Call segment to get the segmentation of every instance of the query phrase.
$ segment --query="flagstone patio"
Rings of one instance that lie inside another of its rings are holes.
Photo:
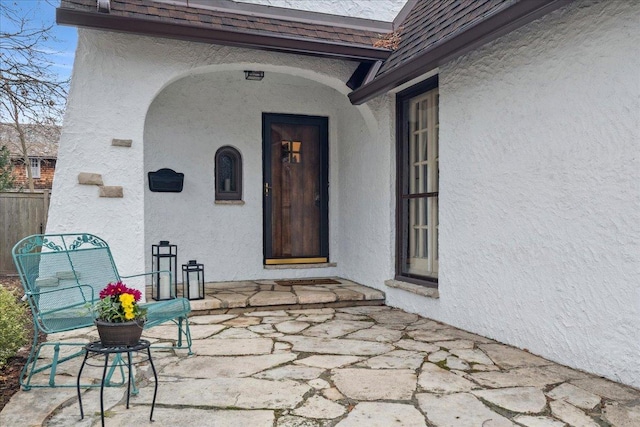
[[[482,426],[640,426],[640,391],[553,363],[524,351],[412,314],[384,306],[357,306],[353,307],[254,311],[247,313],[203,315],[191,317],[194,356],[182,351],[154,349],[153,356],[159,375],[158,398],[154,414],[154,425],[284,427],[338,426],[343,427],[435,426],[439,427]],[[87,426],[100,425],[99,389],[83,389],[85,420],[81,421],[75,388],[45,388],[18,392],[0,414],[0,426]],[[126,391],[123,386],[105,389],[106,426],[149,425],[149,413],[153,392],[149,363],[141,363],[135,371],[140,393],[132,398],[130,410],[125,408]],[[166,341],[176,333],[172,326],[159,326],[144,333],[153,342]],[[74,384],[80,359],[61,366],[59,380]],[[96,340],[93,328],[64,334],[59,339]],[[99,378],[102,370],[96,368],[83,371],[83,378]]]

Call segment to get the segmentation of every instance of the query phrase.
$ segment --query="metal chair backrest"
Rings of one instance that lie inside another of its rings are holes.
[[[54,234],[50,235],[32,235],[18,242],[13,249],[13,258],[22,282],[26,297],[35,319],[44,333],[59,332],[92,325],[93,319],[91,304],[99,298],[99,292],[110,282],[118,281],[120,278],[107,243],[99,237],[89,234]]]

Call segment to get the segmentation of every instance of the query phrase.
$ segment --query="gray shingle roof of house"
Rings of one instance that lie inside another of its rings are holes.
[[[57,158],[58,148],[58,143],[60,136],[60,126],[52,126],[29,124],[24,124],[23,127],[27,141],[27,149],[29,157],[35,157],[49,159],[53,159]],[[18,133],[13,126],[4,123],[0,123],[0,146],[7,146],[11,154],[11,158],[22,158],[22,152]]]
[[[378,77],[400,66],[408,60],[448,38],[452,37],[466,30],[468,26],[473,24],[513,4],[515,0],[418,0],[408,16],[400,26],[398,47],[384,63],[378,72]]]

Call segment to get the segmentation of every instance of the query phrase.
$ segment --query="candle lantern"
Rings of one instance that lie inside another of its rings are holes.
[[[203,264],[198,264],[196,260],[191,260],[186,264],[182,264],[183,296],[190,300],[204,299],[204,268]]]
[[[154,272],[152,282],[152,298],[157,301],[175,298],[177,293],[177,245],[173,245],[168,241],[161,241],[156,245],[152,245],[152,271]]]

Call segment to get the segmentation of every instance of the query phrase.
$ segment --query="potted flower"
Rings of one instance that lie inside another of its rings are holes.
[[[144,323],[146,314],[146,309],[140,307],[138,303],[141,298],[141,292],[135,289],[130,288],[120,281],[113,283],[109,283],[99,294],[100,299],[95,306],[96,321],[95,321],[102,344],[106,346],[119,346],[134,345],[139,341]]]

